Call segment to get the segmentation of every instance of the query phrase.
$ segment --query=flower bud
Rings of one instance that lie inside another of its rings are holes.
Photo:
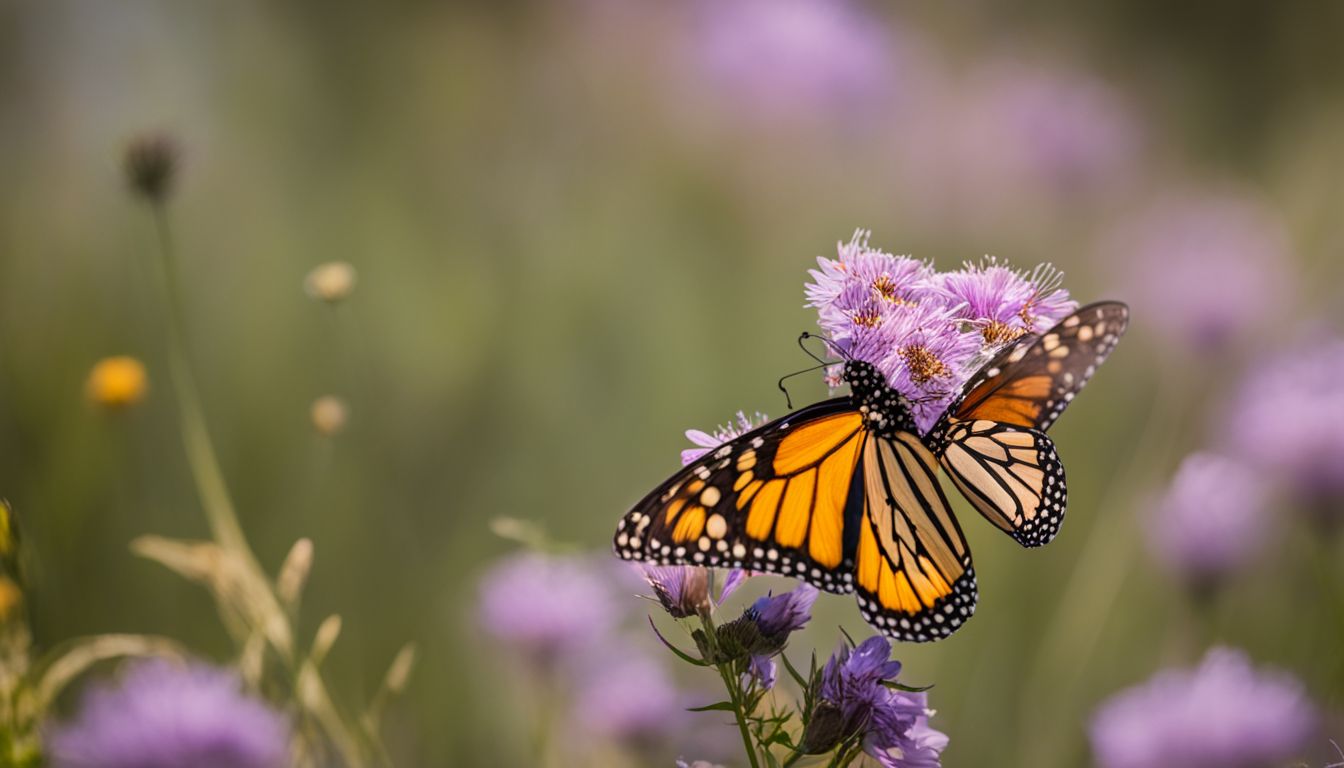
[[[804,754],[823,754],[835,748],[848,734],[844,714],[840,707],[824,698],[816,703],[803,734],[800,749]]]

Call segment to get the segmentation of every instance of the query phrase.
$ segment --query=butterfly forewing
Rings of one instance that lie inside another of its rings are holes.
[[[846,551],[846,510],[865,432],[861,415],[843,398],[817,404],[734,439],[695,461],[648,495],[621,520],[615,538],[616,554],[625,559],[670,564],[735,567],[799,577],[831,592],[852,592],[853,559]]]
[[[1049,428],[1113,350],[1127,327],[1129,313],[1126,305],[1118,302],[1100,302],[1081,308],[1065,318],[1044,334],[1024,337],[998,355],[973,376],[929,435],[936,450],[942,446],[935,444],[944,438],[950,420],[990,420],[1044,431]]]
[[[1058,531],[1067,505],[1064,471],[1051,440],[1044,434],[1115,347],[1128,324],[1128,308],[1119,302],[1102,302],[1081,308],[1042,334],[1023,337],[980,369],[924,439],[959,489],[984,516],[1026,547],[1048,543]]]

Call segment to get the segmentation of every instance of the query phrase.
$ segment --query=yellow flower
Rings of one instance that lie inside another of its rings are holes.
[[[136,358],[128,356],[113,356],[98,361],[91,370],[86,383],[86,394],[90,401],[97,405],[113,409],[124,408],[135,404],[143,399],[148,387],[148,379],[144,365]]]
[[[328,395],[317,398],[312,404],[310,412],[310,417],[314,427],[319,433],[328,436],[333,436],[341,432],[344,428],[348,419],[348,408],[343,400],[336,396]]]
[[[346,262],[334,261],[319,265],[309,272],[304,281],[304,289],[311,297],[330,303],[336,303],[348,297],[355,287],[356,275],[354,267]]]
[[[0,576],[0,622],[6,621],[22,600],[22,593],[18,586],[9,578],[5,576]]]

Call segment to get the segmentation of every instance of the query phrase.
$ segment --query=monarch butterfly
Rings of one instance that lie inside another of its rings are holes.
[[[921,439],[906,400],[871,363],[850,359],[842,364],[850,395],[820,402],[743,434],[688,465],[645,496],[619,522],[613,543],[622,559],[660,563],[742,568],[796,577],[830,593],[856,593],[862,616],[880,631],[899,640],[925,642],[949,636],[975,612],[977,587],[968,546],[936,476],[940,465],[979,512],[1026,547],[1044,544],[1058,531],[1066,503],[1064,471],[1046,431],[1117,344],[1127,326],[1128,308],[1115,301],[1082,307],[1043,334],[1023,336],[974,374],[926,436]]]

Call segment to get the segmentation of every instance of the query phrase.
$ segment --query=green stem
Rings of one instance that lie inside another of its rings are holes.
[[[1128,491],[1143,482],[1166,462],[1185,396],[1168,391],[1175,385],[1165,376],[1159,382],[1147,417],[1124,469],[1114,474],[1107,493],[1101,497],[1109,501],[1100,505],[1065,588],[1038,645],[1022,689],[1018,712],[1038,714],[1030,719],[1039,723],[1040,702],[1049,700],[1068,701],[1102,634],[1109,613],[1129,574],[1135,542],[1129,530],[1134,520],[1119,507],[1132,499]],[[1064,739],[1056,732],[1035,731],[1020,742],[1022,765],[1052,765]],[[1071,722],[1070,718],[1060,715],[1051,730]]]
[[[747,714],[744,709],[744,702],[739,690],[738,678],[733,674],[731,661],[715,664],[728,693],[738,728],[751,768],[760,768],[757,754],[747,721]],[[701,626],[711,653],[710,658],[714,658],[718,655],[716,629],[711,616],[701,613]]]
[[[754,768],[759,768],[758,759],[748,726],[746,714],[743,708],[743,703],[739,694],[738,687],[729,668],[731,664],[723,663],[716,666],[726,686],[733,709],[736,721],[750,765]]]
[[[168,363],[178,402],[181,432],[187,458],[208,523],[215,539],[220,545],[241,555],[252,565],[256,562],[243,534],[208,431],[203,409],[186,351],[182,306],[177,277],[176,262],[164,206],[157,202],[153,208],[156,229],[160,245],[160,282],[167,311]]]
[[[860,748],[860,744],[852,744],[849,742],[845,742],[836,751],[831,761],[827,764],[827,768],[840,768],[843,766],[848,766],[853,760]]]

